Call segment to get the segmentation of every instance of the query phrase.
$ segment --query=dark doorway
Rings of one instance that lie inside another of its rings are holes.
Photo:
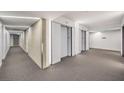
[[[15,35],[14,33],[13,38],[13,46],[19,46],[19,35]]]

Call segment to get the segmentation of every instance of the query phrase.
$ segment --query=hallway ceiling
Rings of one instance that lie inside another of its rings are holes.
[[[69,12],[65,11],[67,12],[63,11],[2,11],[4,12],[0,12],[0,16],[15,16],[19,17],[17,16],[21,17],[19,16],[26,17],[32,17],[45,18],[49,18],[53,19],[57,17],[61,16]]]
[[[34,18],[30,17],[20,17],[14,16],[10,16],[6,15],[8,16],[0,16],[0,18],[5,26],[6,25],[7,25],[6,28],[12,30],[12,29],[15,30],[24,30],[28,28],[26,27],[28,27],[40,19],[38,18],[36,18],[32,17]]]
[[[123,18],[124,12],[118,11],[88,11],[86,12],[75,12],[77,13],[71,12],[65,15],[65,17],[69,18],[75,21],[77,21],[84,25],[90,30],[101,30],[113,28],[122,26],[121,25],[121,22]]]
[[[26,26],[29,26],[33,24],[34,23],[39,20],[38,18],[34,18],[22,17],[15,17],[7,16],[4,16],[0,17],[1,21],[2,20],[5,25],[19,25],[24,26],[22,25]]]
[[[0,16],[7,16],[28,17],[47,18],[55,19],[55,18],[63,16],[72,20],[75,22],[79,22],[85,26],[90,30],[101,30],[108,29],[116,27],[120,27],[124,12],[118,11],[8,11],[4,12],[5,11],[1,12],[0,11]],[[26,26],[31,24],[29,23],[36,21],[36,20],[32,19],[34,20],[24,19],[25,18],[20,19],[16,19],[12,18],[13,19],[6,18],[5,21],[6,24],[19,25],[23,25],[25,24]]]
[[[36,12],[30,11],[3,11],[1,12],[0,13],[0,18],[3,22],[5,25],[10,25],[11,27],[11,29],[10,27],[8,28],[7,26],[8,30],[9,28],[12,30],[12,29],[23,30],[26,28],[23,26],[27,26],[26,27],[31,25],[37,21],[38,21],[40,17],[43,18],[55,18],[62,15],[62,14],[66,12],[47,12],[43,11],[45,12],[35,11]],[[22,27],[17,27],[20,26]]]

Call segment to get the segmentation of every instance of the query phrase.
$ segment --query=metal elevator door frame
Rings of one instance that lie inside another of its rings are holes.
[[[72,27],[64,25],[61,24],[61,27],[66,27],[67,31],[67,56],[72,56]],[[62,42],[61,41],[61,43],[62,43]]]
[[[87,44],[86,39],[86,31],[82,30],[81,31],[81,42],[82,46],[81,44],[82,48],[82,52],[85,51],[86,51],[86,42]]]

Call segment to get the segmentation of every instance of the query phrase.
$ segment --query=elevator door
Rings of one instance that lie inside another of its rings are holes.
[[[61,29],[61,56],[62,58],[68,56],[72,56],[72,28],[67,26],[63,26],[62,24]]]
[[[82,51],[86,51],[86,31],[81,31],[81,49]]]
[[[72,28],[71,27],[67,27],[67,54],[68,56],[72,56]]]
[[[67,27],[65,26],[61,26],[61,56],[62,58],[67,56],[68,55],[67,51],[68,53],[67,42]]]

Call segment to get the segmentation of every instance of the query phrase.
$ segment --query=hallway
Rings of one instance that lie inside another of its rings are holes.
[[[30,74],[34,73],[38,70],[40,70],[40,68],[33,62],[32,61],[24,51],[19,47],[11,47],[9,51],[6,59],[4,63],[3,61],[3,65],[0,69],[0,74],[1,72],[0,79],[3,80],[26,80],[30,79]]]
[[[5,61],[0,69],[0,80],[16,80],[20,81],[27,80],[25,81],[31,80],[35,81],[40,80],[73,80],[96,80],[124,80],[124,69],[123,58],[121,57],[120,56],[118,52],[107,51],[103,50],[98,50],[92,49],[85,54],[81,54],[77,56],[73,57],[64,58],[62,62],[54,65],[48,68],[49,69],[42,70],[33,62],[23,50],[19,47],[14,47],[10,49],[10,50]]]

